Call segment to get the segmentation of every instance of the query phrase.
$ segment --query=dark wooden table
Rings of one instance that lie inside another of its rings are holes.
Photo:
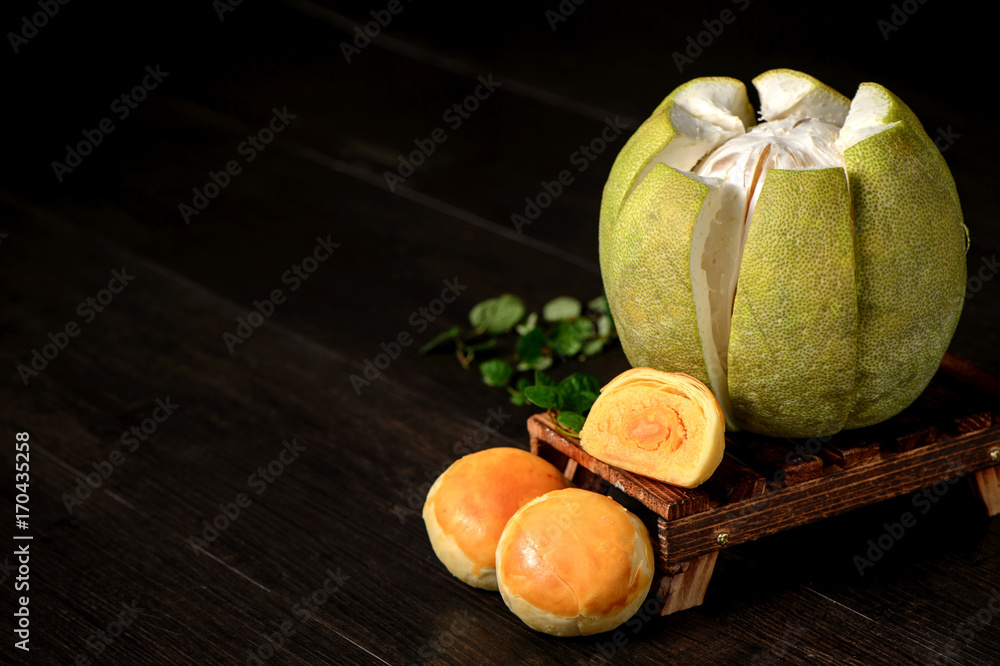
[[[425,491],[466,439],[500,414],[503,425],[482,445],[527,447],[527,407],[515,407],[447,355],[418,356],[416,348],[465,318],[475,302],[506,292],[520,294],[532,309],[561,294],[587,299],[599,294],[596,221],[603,181],[626,137],[669,90],[695,75],[726,74],[746,80],[773,66],[807,70],[850,96],[860,81],[880,81],[909,103],[944,150],[957,182],[970,232],[970,294],[951,351],[999,372],[997,134],[990,96],[994,16],[953,3],[872,3],[862,12],[743,0],[651,8],[638,3],[552,2],[521,8],[499,5],[439,7],[424,3],[203,2],[191,7],[50,2],[48,19],[34,0],[5,5],[5,98],[4,179],[0,184],[0,349],[7,367],[0,389],[0,438],[5,462],[0,505],[9,529],[1,555],[2,663],[60,664],[591,663],[987,663],[1000,658],[1000,530],[964,484],[949,490],[862,576],[853,561],[913,504],[909,495],[721,553],[705,605],[663,619],[638,618],[620,635],[561,640],[530,632],[491,594],[469,589],[450,576],[433,555],[418,511]],[[15,438],[30,433],[29,528],[15,529]],[[520,231],[511,220],[565,169],[574,180]],[[30,653],[15,649],[13,628],[22,595],[29,598]],[[628,366],[619,348],[584,365],[604,381]],[[608,127],[622,126],[599,155],[581,152]],[[379,19],[388,24],[367,44],[353,29]],[[27,580],[18,582],[16,547],[30,551]],[[411,174],[399,164],[422,145],[425,152]]]

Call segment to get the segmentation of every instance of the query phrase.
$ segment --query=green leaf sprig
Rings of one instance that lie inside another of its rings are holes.
[[[456,326],[436,336],[419,350],[422,355],[449,344],[454,346],[456,356],[463,367],[469,369],[477,355],[492,356],[478,365],[482,379],[487,385],[507,390],[512,403],[519,405],[532,403],[546,410],[562,434],[576,437],[582,428],[588,411],[599,393],[600,385],[594,377],[583,373],[574,373],[557,383],[543,372],[556,362],[576,358],[584,360],[601,352],[618,338],[606,298],[602,295],[588,302],[586,308],[578,299],[562,296],[545,303],[540,318],[537,312],[528,313],[521,299],[510,293],[475,304],[468,316],[472,329],[465,331]]]

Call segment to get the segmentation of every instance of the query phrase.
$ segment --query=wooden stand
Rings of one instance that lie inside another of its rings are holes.
[[[675,487],[607,465],[581,450],[578,440],[557,433],[547,415],[533,415],[528,422],[532,452],[557,465],[576,486],[596,490],[606,481],[647,507],[657,515],[657,541],[653,543],[662,575],[657,596],[665,601],[662,616],[702,604],[720,550],[876,502],[967,476],[992,517],[1000,512],[1000,399],[1000,382],[965,361],[949,355],[922,396],[901,414],[878,426],[839,433],[833,437],[795,440],[764,437],[745,432],[727,433],[726,457],[711,479],[697,489]]]

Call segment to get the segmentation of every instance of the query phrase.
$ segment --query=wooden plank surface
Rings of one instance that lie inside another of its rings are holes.
[[[553,429],[548,415],[533,415],[528,422],[529,436],[534,440],[544,439],[551,444],[556,443],[560,451],[577,461],[577,463],[603,478],[620,490],[635,498],[657,513],[670,519],[675,519],[705,511],[709,508],[709,495],[702,489],[686,489],[656,481],[647,477],[611,466],[591,456],[579,448],[578,441],[569,439]]]
[[[565,641],[533,633],[509,613],[499,597],[469,589],[448,575],[431,551],[418,511],[430,482],[494,416],[504,421],[481,445],[527,446],[529,408],[513,406],[447,355],[418,356],[415,350],[441,330],[464,322],[473,303],[509,290],[536,309],[559,294],[588,299],[600,293],[595,226],[601,191],[615,154],[636,124],[676,85],[695,76],[727,74],[746,81],[770,67],[797,66],[851,95],[860,81],[881,81],[913,107],[931,136],[943,136],[971,234],[969,294],[952,349],[975,364],[1000,371],[1000,286],[990,261],[1000,246],[994,188],[998,140],[985,106],[971,102],[979,73],[966,65],[989,36],[990,17],[927,3],[886,39],[879,27],[893,9],[874,5],[861,14],[777,3],[666,6],[584,3],[552,25],[548,6],[461,8],[409,3],[349,63],[341,49],[386,3],[64,4],[32,32],[37,1],[17,0],[4,9],[7,43],[8,129],[0,194],[0,352],[8,369],[0,385],[0,428],[7,476],[0,483],[0,512],[15,514],[13,433],[31,432],[31,653],[15,650],[9,631],[0,645],[0,663],[224,664],[425,663],[927,663],[936,657],[980,665],[1000,652],[996,632],[965,629],[1000,584],[1000,537],[969,488],[955,486],[882,560],[860,577],[852,559],[909,505],[905,497],[721,553],[703,606],[658,621],[640,615],[620,633]],[[573,183],[520,234],[510,220],[563,170],[572,170]],[[222,337],[276,288],[288,298],[232,352]],[[405,182],[391,191],[384,176],[438,127],[449,135]],[[81,329],[26,386],[16,370],[71,321]],[[728,8],[736,19],[680,72],[673,57]],[[52,168],[106,117],[115,127],[60,181]],[[281,276],[315,250],[318,237],[340,245],[294,292]],[[180,211],[232,159],[241,169],[188,224]],[[475,91],[481,75],[501,83],[457,129],[442,114]],[[295,117],[250,162],[239,147],[283,109]],[[90,320],[77,309],[122,270],[136,277]],[[178,408],[132,450],[121,439],[168,397]],[[760,493],[760,479],[735,462],[717,493],[732,498]],[[403,332],[413,338],[370,385],[351,383]],[[112,104],[158,66],[167,75],[122,117]],[[0,556],[2,612],[15,612],[12,539]],[[606,381],[628,366],[618,348],[580,367]],[[413,323],[449,283],[462,285],[457,300],[432,321]],[[629,126],[592,159],[579,157],[610,121]],[[66,503],[119,453],[122,462],[69,512]],[[292,440],[306,449],[275,476],[266,471]],[[224,524],[241,492],[253,500],[213,538],[204,521]],[[973,418],[938,430],[975,435],[986,426]]]

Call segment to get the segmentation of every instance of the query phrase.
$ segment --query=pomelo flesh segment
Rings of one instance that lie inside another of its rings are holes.
[[[689,375],[663,372],[647,368],[633,368],[620,375],[603,388],[591,410],[581,434],[581,446],[593,456],[617,467],[679,486],[693,488],[709,478],[721,462],[724,450],[724,422],[722,412],[714,396],[706,386]]]

